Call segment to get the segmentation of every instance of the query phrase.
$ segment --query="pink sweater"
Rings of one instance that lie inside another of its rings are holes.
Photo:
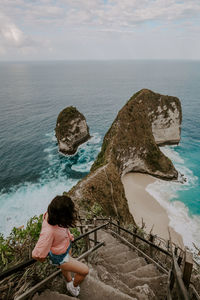
[[[34,249],[33,248],[32,256],[40,258],[45,258],[48,254],[51,249],[52,254],[57,254],[57,255],[65,253],[70,244],[70,241],[73,241],[74,239],[73,235],[71,234],[69,229],[60,227],[57,225],[53,226],[48,223],[45,219],[46,212],[43,216],[43,220],[42,227],[39,239]]]

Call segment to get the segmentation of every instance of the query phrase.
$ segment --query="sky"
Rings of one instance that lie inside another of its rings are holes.
[[[0,61],[31,60],[95,60],[128,59],[200,59],[200,0],[0,0]]]

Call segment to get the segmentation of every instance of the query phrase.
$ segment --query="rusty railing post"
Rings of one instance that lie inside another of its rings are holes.
[[[119,229],[120,224],[120,220],[119,219],[117,220],[118,230],[117,231],[120,236],[120,227]]]
[[[112,219],[113,218],[109,217],[109,224],[108,228],[111,230],[112,230],[112,226],[111,221],[112,223]]]
[[[149,250],[150,256],[153,256],[154,252],[154,250],[151,244],[149,247]],[[154,243],[155,237],[154,235],[150,234],[149,239],[150,242],[153,243]]]
[[[89,238],[89,234],[85,236],[86,250],[87,252],[90,248],[90,243]],[[85,228],[85,233],[89,232],[88,231],[88,225],[86,225]],[[86,260],[87,262],[87,257]]]
[[[94,244],[96,247],[97,243],[97,231],[95,231],[94,234]],[[97,226],[97,222],[96,218],[93,219],[94,227],[95,229]]]
[[[137,232],[138,228],[136,227],[133,228],[133,233],[136,234],[137,234]],[[137,240],[136,236],[133,236],[133,244],[136,244],[136,238]]]
[[[83,234],[83,227],[81,217],[79,215],[78,221],[79,219],[80,227],[81,234]]]
[[[185,253],[184,263],[183,272],[183,281],[185,285],[185,287],[188,289],[189,288],[190,280],[192,272],[193,264],[193,254],[190,252],[186,250]]]
[[[167,245],[166,245],[168,253],[170,250],[170,240],[167,240]]]

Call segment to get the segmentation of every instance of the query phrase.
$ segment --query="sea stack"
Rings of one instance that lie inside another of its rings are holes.
[[[63,153],[63,154],[72,155],[76,153],[78,146],[85,142],[90,138],[89,129],[88,124],[87,126],[86,120],[83,114],[80,113],[76,108],[77,107],[70,106],[61,111],[58,116],[55,130],[57,141],[58,141],[59,151]]]
[[[159,145],[170,144],[177,144],[180,140],[181,123],[182,117],[181,105],[179,99],[175,97],[162,95],[147,89],[143,89],[133,95],[120,111],[104,138],[101,150],[94,163],[89,174],[84,178],[69,192],[72,198],[79,201],[88,208],[95,202],[99,202],[107,214],[118,218],[129,224],[133,216],[130,214],[121,179],[126,173],[133,172],[145,173],[162,179],[169,180],[177,179],[178,173],[170,159],[165,156],[159,148]]]

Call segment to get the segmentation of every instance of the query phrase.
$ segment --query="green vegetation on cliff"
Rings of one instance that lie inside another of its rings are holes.
[[[162,95],[146,89],[142,89],[131,97],[118,113],[115,119],[103,140],[101,150],[91,168],[91,172],[86,177],[79,181],[75,187],[69,192],[70,196],[84,207],[89,207],[96,203],[100,204],[107,216],[111,216],[117,218],[126,223],[134,221],[129,211],[128,205],[121,179],[122,176],[129,172],[137,172],[144,173],[167,180],[177,179],[178,173],[170,160],[161,151],[155,138],[156,133],[165,142],[170,144],[170,138],[173,142],[173,134],[176,134],[176,143],[180,138],[180,128],[182,116],[180,100],[175,97]]]

